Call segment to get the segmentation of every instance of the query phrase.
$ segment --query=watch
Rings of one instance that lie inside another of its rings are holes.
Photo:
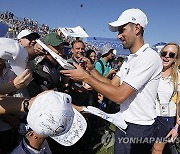
[[[28,110],[29,102],[30,99],[26,98],[23,102],[24,111],[27,113],[28,113],[29,109]]]

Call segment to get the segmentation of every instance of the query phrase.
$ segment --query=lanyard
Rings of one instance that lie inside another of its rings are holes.
[[[170,98],[168,102],[168,106],[169,104],[170,103],[172,98],[174,94],[174,90],[173,89],[173,93],[172,93]],[[158,93],[157,94],[157,100],[159,103],[160,104],[161,104],[160,99]]]

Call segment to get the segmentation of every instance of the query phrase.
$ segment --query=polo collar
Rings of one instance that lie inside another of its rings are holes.
[[[143,52],[148,48],[149,48],[149,44],[145,44],[138,50],[137,51],[134,55],[138,55],[137,56],[141,54]]]

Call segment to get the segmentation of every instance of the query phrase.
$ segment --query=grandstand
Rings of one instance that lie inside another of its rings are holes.
[[[24,29],[29,29],[32,31],[39,33],[42,39],[46,34],[53,32],[58,33],[63,39],[65,41],[71,44],[73,40],[77,39],[78,38],[69,37],[65,38],[65,37],[60,31],[58,28],[50,28],[48,25],[44,24],[39,24],[38,21],[35,21],[30,18],[25,17],[21,18],[16,16],[11,12],[6,11],[4,12],[0,11],[0,22],[4,22],[8,24],[9,28],[6,37],[14,39],[16,39],[17,36],[20,31]],[[82,40],[84,41],[86,46],[86,50],[91,49],[95,50],[97,53],[101,53],[101,48],[104,44],[109,43],[112,47],[113,48],[117,50],[118,55],[128,56],[129,52],[123,49],[122,46],[122,45],[118,39],[108,38],[90,37],[89,38],[88,36],[87,41]]]

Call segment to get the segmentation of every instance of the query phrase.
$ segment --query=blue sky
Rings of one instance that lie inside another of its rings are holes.
[[[180,4],[180,0],[115,0],[52,0],[48,1],[42,0],[33,0],[29,1],[23,0],[0,0],[0,12],[9,11],[13,12],[16,16],[20,17],[24,17],[31,18],[37,21],[41,24],[48,24],[51,28],[66,27],[75,27],[79,25],[84,28],[90,37],[94,37],[117,38],[117,33],[110,32],[108,28],[108,23],[114,21],[119,17],[120,13],[126,9],[131,8],[138,8],[145,12],[148,18],[149,23],[145,31],[145,42],[151,45],[155,44],[158,42],[166,42],[175,41],[180,44],[180,10],[179,8]],[[83,5],[81,8],[81,4]]]

